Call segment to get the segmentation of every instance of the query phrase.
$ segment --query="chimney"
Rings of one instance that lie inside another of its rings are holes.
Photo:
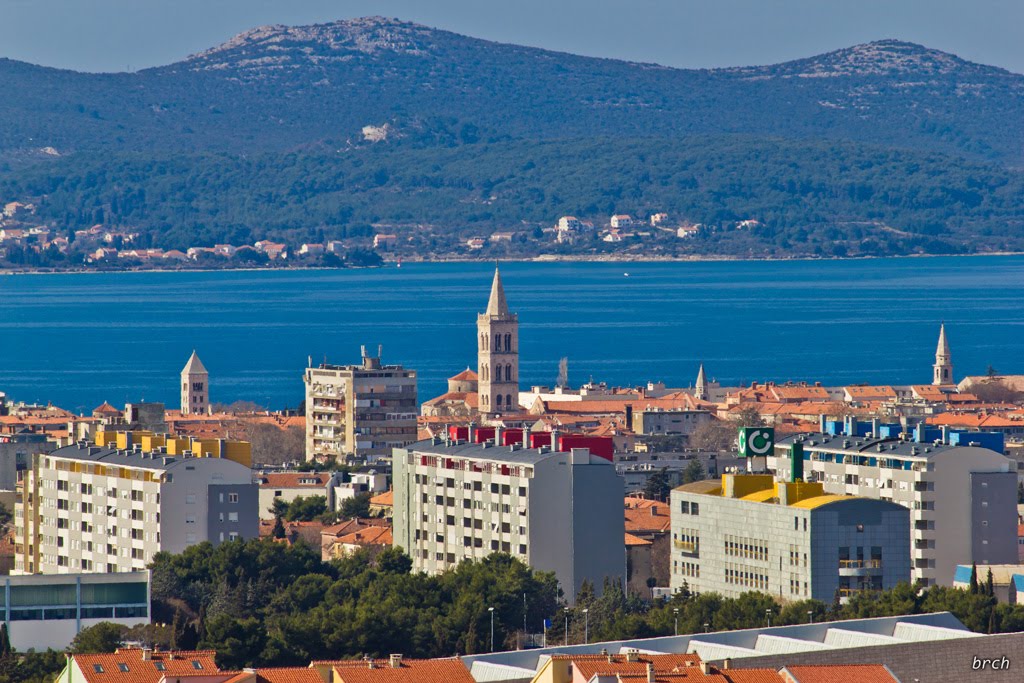
[[[650,513],[652,517],[654,517],[658,516],[658,513],[656,505],[652,505],[649,509],[650,509]]]
[[[646,665],[647,683],[655,683],[655,674],[654,667],[652,662],[647,662]]]
[[[152,649],[148,648],[143,648],[141,651],[141,655],[142,661],[150,661],[152,657]]]
[[[725,670],[729,670],[731,666],[731,658],[725,658],[722,663],[722,669]]]
[[[824,433],[826,432],[826,428],[827,416],[824,414],[819,414],[819,428],[820,432]]]
[[[499,447],[504,444],[502,444],[502,438],[503,432],[502,427],[499,425],[495,426],[494,439],[495,446]]]
[[[391,668],[401,668],[402,654],[390,654],[389,661]]]
[[[700,661],[700,668],[703,675],[708,675],[714,672],[713,667],[706,661]]]
[[[626,651],[626,662],[638,662],[638,650],[631,648]]]
[[[559,447],[558,440],[560,435],[558,429],[552,429],[550,433],[551,433],[551,452],[559,452]]]

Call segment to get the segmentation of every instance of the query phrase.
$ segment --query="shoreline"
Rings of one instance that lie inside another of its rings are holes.
[[[800,256],[768,258],[729,256],[693,256],[679,257],[637,256],[633,257],[581,255],[541,255],[533,257],[505,258],[469,258],[463,257],[429,258],[407,257],[401,261],[408,264],[481,263],[499,262],[504,263],[703,263],[730,262],[819,262],[897,259],[958,258],[978,258],[1024,256],[1024,251],[1018,252],[1010,251],[966,254],[914,254],[883,256],[857,256],[835,257]],[[330,271],[339,270],[366,270],[394,267],[398,260],[385,260],[383,266],[364,266],[340,267],[305,265],[274,267],[170,268],[144,268],[106,269],[86,268],[48,269],[0,269],[0,276],[92,274],[244,272]]]

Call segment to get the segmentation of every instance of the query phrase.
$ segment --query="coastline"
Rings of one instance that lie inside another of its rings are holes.
[[[885,256],[854,256],[836,257],[800,256],[765,258],[709,255],[676,257],[672,256],[574,255],[560,255],[546,254],[525,258],[505,257],[496,259],[488,258],[447,257],[437,258],[403,257],[401,263],[417,263],[439,264],[450,263],[563,263],[700,263],[733,262],[850,261],[894,259],[997,257],[1024,256],[1024,252],[1007,251],[964,254],[909,254]],[[156,268],[137,267],[121,269],[72,268],[60,269],[0,269],[0,276],[93,274],[166,273],[254,272],[317,271],[346,270],[368,270],[394,267],[398,260],[385,260],[382,266],[344,266],[340,267],[305,265],[273,267],[254,267],[250,266],[213,268]]]

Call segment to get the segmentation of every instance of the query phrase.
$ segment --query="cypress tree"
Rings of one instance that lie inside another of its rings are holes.
[[[969,584],[969,594],[979,594],[979,586],[977,576],[977,567],[976,563],[972,564],[971,573]]]

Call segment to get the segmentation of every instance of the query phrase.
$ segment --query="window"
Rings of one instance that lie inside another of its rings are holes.
[[[691,502],[691,510],[690,514],[695,515],[695,516],[699,515],[699,504],[695,502]]]
[[[192,660],[191,664],[192,664],[193,668],[197,670],[202,670],[203,668],[202,663],[196,660]]]
[[[94,664],[93,666],[94,670],[95,673],[99,673],[100,674],[104,673],[104,669],[102,665],[98,664]]]
[[[229,512],[228,515],[228,521],[231,522],[238,522],[238,513],[236,512]]]
[[[228,502],[232,504],[235,504],[239,502],[239,494],[237,493],[229,493],[228,496]]]
[[[166,668],[165,664],[161,661],[157,661],[155,662],[154,663],[154,667],[159,671],[164,671],[167,669]]]
[[[194,494],[187,494],[186,497],[186,501],[185,499],[186,504],[195,504],[196,502],[196,495]]]
[[[118,668],[121,672],[127,673],[129,672],[129,668],[127,664],[122,662],[117,664]]]

